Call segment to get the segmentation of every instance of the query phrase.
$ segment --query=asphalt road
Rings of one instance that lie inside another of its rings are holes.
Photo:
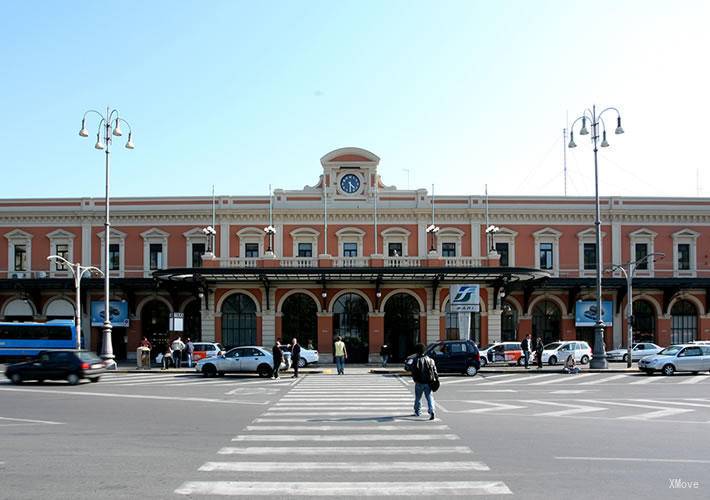
[[[0,382],[0,498],[201,498],[218,495],[287,497],[297,494],[307,497],[411,496],[433,498],[512,495],[522,498],[710,498],[710,375],[664,377],[635,374],[540,374],[523,371],[473,377],[443,377],[437,397],[437,421],[427,421],[425,403],[422,418],[411,417],[411,383],[404,377],[366,374],[310,375],[298,379],[264,380],[249,376],[206,379],[190,374],[162,373],[110,374],[97,384],[28,383],[18,386]]]

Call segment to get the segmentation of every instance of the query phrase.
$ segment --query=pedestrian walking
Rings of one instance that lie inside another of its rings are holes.
[[[167,344],[162,359],[162,370],[166,370],[168,369],[170,364],[174,364],[173,355],[173,351],[170,344]]]
[[[521,343],[521,348],[523,352],[525,369],[529,369],[529,362],[532,344],[531,346],[531,335],[528,333]]]
[[[176,368],[180,368],[181,359],[182,353],[186,346],[179,335],[171,344],[172,351],[172,355],[173,363]]]
[[[300,358],[300,354],[301,348],[296,338],[292,339],[291,353],[291,357],[294,373],[293,378],[298,378],[298,374]]]
[[[143,336],[140,345],[138,349],[139,354],[138,363],[138,369],[150,369],[151,365],[151,354],[152,346],[151,342],[146,338],[148,337]]]
[[[344,369],[345,361],[347,358],[347,352],[345,344],[340,336],[336,336],[336,341],[334,345],[334,351],[336,367],[338,375],[344,375]]]
[[[542,369],[543,365],[542,360],[542,356],[544,348],[543,342],[541,338],[537,337],[535,345],[535,350],[537,366],[538,369]]]
[[[186,349],[185,347],[187,358],[187,362],[188,368],[192,368],[193,357],[194,349],[194,345],[190,338],[188,336],[186,343]]]
[[[279,374],[280,366],[283,360],[283,354],[280,343],[277,339],[272,349],[273,364],[272,379],[279,379]]]
[[[387,344],[383,344],[381,348],[380,353],[381,358],[382,368],[386,368],[390,355],[390,349],[388,345]]]
[[[419,342],[415,347],[416,356],[411,370],[413,382],[415,383],[414,416],[420,416],[421,400],[422,394],[426,398],[430,420],[435,420],[435,402],[432,395],[433,386],[437,390],[439,385],[438,375],[434,361],[425,354],[425,346]]]

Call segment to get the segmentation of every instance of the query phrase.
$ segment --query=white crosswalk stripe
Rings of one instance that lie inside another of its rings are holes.
[[[456,444],[462,440],[447,425],[411,416],[413,401],[411,390],[401,383],[375,376],[366,376],[345,384],[338,378],[306,378],[232,439],[234,445],[221,448],[217,454],[229,461],[209,460],[196,471],[201,477],[186,481],[175,490],[176,494],[198,496],[288,497],[293,496],[335,497],[348,496],[422,496],[441,497],[513,494],[504,481],[475,479],[474,474],[491,472],[488,464],[475,460],[470,447]],[[287,460],[273,461],[275,457],[302,456],[305,460]],[[382,480],[394,473],[399,480]]]

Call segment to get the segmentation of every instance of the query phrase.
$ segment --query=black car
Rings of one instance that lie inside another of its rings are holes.
[[[92,382],[98,382],[100,377],[106,370],[106,365],[96,354],[86,351],[65,350],[61,351],[41,351],[35,360],[11,365],[6,369],[5,376],[15,384],[19,384],[26,380],[36,380],[40,382],[47,380],[66,380],[72,385],[78,384],[81,379],[87,378]]]
[[[434,360],[439,373],[460,373],[470,376],[475,376],[480,368],[480,356],[479,351],[475,343],[470,340],[447,340],[429,344],[426,349],[425,354]],[[404,367],[406,371],[410,371],[416,355],[411,355],[406,359]]]

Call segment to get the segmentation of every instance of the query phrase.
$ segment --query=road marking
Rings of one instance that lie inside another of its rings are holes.
[[[352,410],[357,411],[402,411],[410,407],[412,405],[400,405],[396,406],[388,403],[386,404],[364,404],[361,406],[340,406],[332,409],[341,413]],[[305,404],[306,405],[290,406],[272,406],[268,411],[275,414],[283,412],[316,410],[319,408],[313,408],[312,406]],[[325,407],[321,409],[331,409],[330,407]]]
[[[593,461],[616,461],[639,462],[648,462],[671,463],[687,463],[710,464],[710,460],[690,459],[674,459],[652,458],[641,458],[609,457],[553,457],[557,460],[570,460]]]
[[[706,380],[706,376],[702,375],[695,375],[691,378],[689,379],[678,383],[680,384],[695,384],[700,382]]]
[[[661,407],[629,403],[625,403],[605,401],[583,400],[578,400],[580,401],[608,405],[643,408],[657,410],[655,411],[628,416],[618,417],[618,419],[627,420],[649,420],[674,415],[695,411],[691,409],[669,409]]]
[[[319,416],[304,418],[295,418],[291,417],[281,418],[255,418],[252,423],[266,423],[285,422],[308,423],[321,423],[344,422],[342,423],[352,422],[352,419],[347,416],[337,417],[321,417],[319,413]],[[360,420],[367,420],[375,422],[409,422],[420,421],[419,417],[409,416],[405,417],[383,416],[373,416],[369,419],[360,418]]]
[[[300,441],[323,442],[351,441],[355,439],[358,441],[421,441],[456,440],[460,439],[456,434],[412,434],[402,435],[380,434],[363,434],[356,437],[348,435],[295,435],[291,434],[275,435],[270,435],[239,435],[234,437],[231,441],[238,442],[254,441],[281,442],[296,442]]]
[[[607,410],[608,408],[562,403],[558,403],[546,401],[534,400],[523,400],[522,402],[545,405],[560,407],[565,407],[570,409],[551,412],[547,412],[535,414],[534,416],[546,416],[557,417],[564,416]]]
[[[481,408],[465,410],[448,410],[448,412],[453,413],[471,413],[475,414],[480,413],[485,413],[495,411],[508,410],[526,408],[526,406],[514,405],[484,401],[460,401],[462,402],[491,405],[490,407],[486,408]]]
[[[628,376],[625,374],[619,374],[621,375],[616,375],[591,381],[585,382],[583,382],[579,385],[593,385],[605,383],[610,381],[615,380],[626,377]]]
[[[467,378],[460,379],[449,379],[441,380],[440,383],[442,385],[447,385],[463,383],[472,383],[476,378]],[[506,374],[507,375],[492,375],[484,378],[485,380],[493,378],[506,377],[511,376]]]
[[[538,380],[542,378],[560,375],[558,374],[543,374],[541,375],[526,375],[521,377],[519,376],[516,378],[510,378],[503,380],[498,380],[491,382],[480,382],[477,386],[483,386],[496,385],[517,382],[523,382],[528,381],[532,379]]]
[[[420,431],[424,429],[427,431],[440,430],[450,430],[449,426],[445,425],[428,425],[428,420],[426,424],[418,425],[385,425],[379,424],[357,425],[250,425],[246,427],[245,431],[357,431],[361,430],[376,431]],[[358,437],[353,436],[355,440]]]
[[[658,400],[646,399],[632,399],[632,401],[646,402],[651,403],[663,404],[668,405],[668,404],[673,405],[681,405],[697,407],[710,408],[710,404],[705,404],[685,402],[663,401]]]
[[[415,455],[424,454],[472,454],[472,450],[466,446],[375,446],[371,447],[359,446],[346,448],[341,446],[325,447],[315,447],[311,446],[301,447],[269,447],[260,446],[256,447],[224,447],[217,452],[222,455],[264,455],[271,456],[283,454],[290,455],[343,455],[344,451],[349,455],[386,455],[409,454]]]
[[[583,390],[563,390],[551,391],[550,394],[578,394],[588,392],[590,392],[590,390],[585,390],[581,389]]]
[[[632,382],[628,385],[630,385],[649,384],[661,380],[661,377],[654,377],[651,375],[646,375],[647,378],[645,378],[642,380]]]
[[[489,471],[490,469],[487,465],[477,461],[455,462],[369,462],[362,463],[349,462],[294,462],[207,462],[197,470],[204,472],[276,472],[280,473],[302,471],[318,471],[329,470],[349,472],[379,472],[383,471],[394,472],[448,472]]]
[[[175,494],[192,495],[218,495],[251,496],[277,495],[282,497],[295,496],[325,496],[329,497],[348,496],[390,496],[394,493],[403,496],[460,496],[506,494],[513,494],[503,481],[483,481],[419,482],[415,481],[399,482],[286,482],[198,481],[187,481],[175,490]]]
[[[62,425],[66,423],[60,422],[44,420],[26,419],[20,418],[0,417],[0,420],[9,421],[32,424],[35,423],[41,424],[58,425]],[[8,424],[11,425],[13,424]]]
[[[468,390],[464,390],[461,392],[466,392],[487,393],[516,393],[519,391],[512,389],[487,389],[489,390],[483,389],[466,389]]]
[[[272,417],[283,416],[309,416],[322,417],[326,416],[335,417],[347,417],[351,416],[381,418],[392,418],[390,415],[382,415],[383,408],[370,410],[346,411],[314,412],[310,411],[279,412],[273,413],[267,412],[262,415]],[[398,411],[406,411],[399,407]]]
[[[532,383],[527,385],[533,386],[546,385],[564,382],[571,383],[575,383],[581,379],[584,378],[597,375],[594,373],[588,373],[584,374],[552,374],[557,376],[560,378],[545,381]]]
[[[278,402],[274,407],[285,407],[290,408],[303,406],[310,407],[316,407],[341,405],[345,405],[338,408],[368,406],[373,407],[392,406],[402,402],[411,403],[412,399],[411,396],[406,398],[400,398],[377,401],[369,400],[353,401],[352,399],[340,400],[334,400],[326,402],[322,401],[317,402],[309,400],[308,401],[298,400],[282,402]]]

